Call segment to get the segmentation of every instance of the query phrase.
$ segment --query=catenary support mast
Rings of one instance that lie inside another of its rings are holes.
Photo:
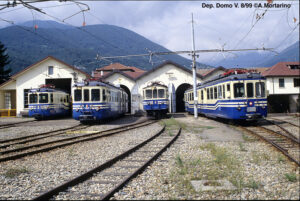
[[[193,85],[194,101],[194,116],[196,120],[198,117],[197,105],[199,104],[197,102],[198,100],[196,88],[197,86],[196,73],[196,57],[195,46],[194,33],[194,29],[193,12],[192,15],[192,43],[193,41],[192,46],[193,50],[192,53],[192,57],[193,59],[192,64],[193,80]]]

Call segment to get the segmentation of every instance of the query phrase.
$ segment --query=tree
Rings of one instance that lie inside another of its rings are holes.
[[[6,49],[2,43],[0,41],[0,84],[1,84],[9,79],[11,71],[11,69],[9,68],[5,69],[7,68],[4,67],[10,63],[9,57],[6,53]]]

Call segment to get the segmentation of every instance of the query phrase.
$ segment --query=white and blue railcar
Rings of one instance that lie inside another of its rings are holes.
[[[234,120],[256,120],[267,116],[267,100],[265,88],[265,78],[258,73],[242,71],[229,71],[228,73],[203,83],[197,86],[197,110],[199,114],[203,114],[206,116],[214,118],[220,118]],[[194,112],[194,96],[192,88],[185,91],[184,100],[185,98],[185,107],[186,111],[193,114]]]
[[[60,117],[68,116],[70,113],[70,104],[69,100],[70,96],[69,94],[63,91],[55,89],[52,85],[44,85],[39,88],[29,90],[28,95],[28,100],[29,106],[28,104],[29,109],[28,114],[29,116],[39,120]]]
[[[148,116],[154,116],[155,118],[159,118],[166,115],[168,111],[169,107],[168,93],[168,89],[167,86],[163,85],[162,83],[156,82],[152,82],[147,86],[143,88],[143,108],[147,113]]]
[[[93,81],[86,81],[82,83],[77,83],[72,87],[73,109],[73,118],[82,122],[99,121],[111,118],[115,118],[123,115],[128,112],[128,95],[123,89],[104,82],[92,80]]]

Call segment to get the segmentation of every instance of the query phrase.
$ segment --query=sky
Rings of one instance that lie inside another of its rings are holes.
[[[123,1],[75,1],[69,1],[63,2],[55,1],[30,4],[46,13],[46,14],[18,5],[14,7],[6,8],[2,5],[7,3],[7,1],[0,0],[0,12],[0,28],[10,25],[7,20],[16,24],[32,20],[53,20],[75,26],[82,26],[85,21],[85,25],[102,24],[108,24],[123,27],[135,32],[147,38],[152,41],[161,45],[172,51],[193,50],[192,25],[192,15],[193,13],[195,50],[225,49],[272,48],[278,52],[289,46],[299,40],[299,0],[273,1],[270,8],[263,7],[268,0],[261,1],[257,0],[210,1]],[[234,56],[232,53],[201,53],[197,61],[201,63],[215,62]],[[192,58],[187,55],[181,55],[187,58]]]

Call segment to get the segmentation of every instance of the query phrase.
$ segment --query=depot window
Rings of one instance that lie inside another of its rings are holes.
[[[91,92],[91,97],[92,101],[100,101],[100,89],[92,89]]]
[[[77,101],[81,101],[82,99],[82,91],[79,89],[75,89],[74,92],[74,100]]]
[[[48,75],[53,75],[54,70],[53,66],[48,66]]]
[[[37,96],[38,98],[37,94],[30,94],[29,97],[29,103],[37,103],[38,99]]]
[[[165,90],[163,89],[158,89],[158,98],[165,98]]]
[[[256,97],[264,97],[265,95],[265,83],[263,82],[257,82],[255,83],[256,93]]]
[[[284,79],[285,78],[279,78],[279,87],[283,88],[285,86]]]
[[[46,93],[43,93],[39,94],[39,103],[48,103],[48,94]]]
[[[235,83],[234,86],[234,96],[235,98],[244,97],[245,94],[244,85],[243,83]]]

